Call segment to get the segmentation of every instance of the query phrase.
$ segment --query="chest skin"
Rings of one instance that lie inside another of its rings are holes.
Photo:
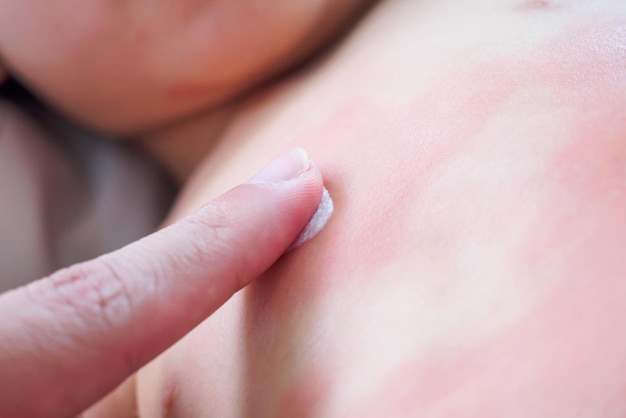
[[[283,257],[271,270],[138,375],[138,399],[140,416],[159,417],[354,417],[405,416],[438,417],[471,416],[489,417],[620,416],[626,411],[624,362],[626,358],[626,335],[621,328],[626,294],[626,141],[626,8],[621,2],[531,1],[522,2],[402,1],[382,2],[338,49],[304,71],[246,104],[188,185],[170,219],[177,218],[246,178],[282,149],[296,145],[306,148],[324,175],[326,185],[335,203],[335,213],[324,231],[312,241]]]

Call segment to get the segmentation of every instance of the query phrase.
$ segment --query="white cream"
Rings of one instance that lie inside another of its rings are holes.
[[[290,247],[288,251],[297,248],[318,234],[327,224],[334,210],[334,204],[329,194],[328,190],[324,188],[321,200],[316,211],[301,233]]]

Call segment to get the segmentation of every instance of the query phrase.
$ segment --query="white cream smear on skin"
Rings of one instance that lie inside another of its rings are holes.
[[[321,199],[318,208],[306,226],[288,250],[292,250],[300,246],[314,237],[325,227],[332,215],[334,210],[334,204],[329,194],[328,190],[324,187]]]

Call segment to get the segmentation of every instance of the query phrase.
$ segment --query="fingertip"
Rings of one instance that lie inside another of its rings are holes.
[[[294,147],[282,153],[261,170],[247,182],[242,185],[246,190],[250,186],[261,190],[266,195],[253,198],[259,201],[267,200],[269,196],[275,196],[279,201],[279,205],[275,211],[283,216],[292,216],[302,213],[307,219],[311,217],[321,200],[324,187],[324,181],[321,171],[305,150],[300,147]]]
[[[255,181],[246,184],[260,188],[263,193],[268,193],[277,197],[279,204],[276,209],[277,214],[284,218],[293,218],[296,222],[304,225],[311,217],[317,208],[322,198],[324,187],[324,181],[322,173],[315,163],[302,148],[295,148],[289,152],[306,159],[306,168],[293,177],[285,180],[259,182]]]
[[[311,161],[307,153],[303,148],[295,147],[284,152],[275,158],[247,182],[250,183],[271,183],[291,180],[295,179],[308,171],[311,167]]]

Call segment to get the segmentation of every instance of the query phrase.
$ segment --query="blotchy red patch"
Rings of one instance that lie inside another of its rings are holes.
[[[626,258],[623,253],[626,245],[626,40],[620,26],[604,31],[580,31],[565,42],[549,44],[527,59],[511,60],[498,84],[514,82],[521,87],[550,87],[570,115],[571,139],[557,152],[545,169],[545,197],[540,203],[542,215],[530,232],[526,248],[522,248],[519,267],[531,275],[542,273],[542,268],[548,267],[552,278],[562,278],[554,290],[521,322],[491,339],[470,348],[434,349],[432,354],[402,365],[344,415],[348,417],[406,416],[471,417],[529,416],[538,417],[572,416],[593,417],[626,415],[626,337],[623,332],[623,319],[626,314]]]
[[[328,179],[327,186],[335,202],[336,211],[327,228],[316,241],[317,248],[327,248],[314,254],[319,263],[308,266],[316,280],[310,282],[306,290],[312,294],[323,292],[328,281],[337,287],[346,277],[363,277],[362,273],[377,272],[392,260],[419,250],[404,244],[417,241],[407,236],[419,220],[414,217],[419,211],[422,193],[427,185],[441,176],[457,157],[466,155],[485,126],[513,95],[528,90],[544,89],[556,98],[562,110],[569,112],[572,135],[585,136],[589,142],[600,134],[599,125],[623,133],[626,125],[619,125],[625,119],[626,35],[617,27],[602,30],[588,29],[568,34],[569,38],[537,47],[535,52],[497,57],[447,75],[404,107],[384,108],[357,98],[341,107],[324,125],[299,142],[310,150]],[[379,162],[376,166],[361,167],[360,160]]]
[[[561,286],[529,317],[509,332],[470,349],[442,350],[411,363],[407,363],[392,373],[343,417],[413,416],[417,413],[424,417],[451,417],[466,416],[483,418],[509,416],[555,417],[560,416],[623,416],[626,412],[626,338],[623,332],[623,319],[626,314],[626,282],[614,276],[609,269],[598,269],[595,276],[580,274]],[[622,261],[622,272],[626,266]]]
[[[545,0],[525,0],[516,5],[516,10],[525,11],[538,11],[554,9],[555,5],[553,1]]]
[[[310,330],[302,329],[313,303],[331,290],[335,292],[353,282],[352,277],[362,280],[372,273],[383,268],[395,258],[420,250],[398,245],[407,242],[410,226],[419,221],[413,218],[426,184],[441,175],[457,155],[462,155],[501,105],[517,88],[517,81],[508,79],[496,86],[485,86],[489,81],[481,67],[454,77],[446,78],[402,108],[383,108],[356,98],[337,110],[329,121],[298,142],[308,150],[328,180],[326,184],[335,203],[335,212],[326,229],[307,246],[284,258],[271,269],[266,277],[253,283],[247,290],[246,336],[254,342],[248,365],[251,392],[259,385],[271,392],[278,389],[264,386],[261,376],[270,375],[278,357],[291,370],[304,368],[302,350],[291,346],[290,341],[301,341],[300,334],[308,335]],[[301,392],[289,396],[281,411],[293,410],[301,397],[311,409],[319,396],[302,398]],[[461,89],[467,92],[459,102],[448,102],[445,97],[456,97]],[[360,165],[359,160],[379,162],[375,167]],[[312,257],[317,263],[307,263],[303,257]],[[478,84],[467,80],[484,80]],[[304,302],[309,309],[300,310]],[[293,278],[293,270],[299,273]],[[321,388],[311,389],[318,393]]]
[[[488,121],[519,86],[517,80],[509,77],[494,84],[480,67],[443,80],[402,108],[385,108],[357,99],[338,110],[331,119],[302,142],[316,159],[328,179],[327,186],[335,202],[336,211],[328,227],[328,233],[318,244],[332,250],[332,254],[314,254],[324,262],[308,267],[317,273],[313,286],[326,287],[320,281],[324,278],[337,285],[337,278],[359,277],[382,269],[393,259],[416,250],[399,245],[413,240],[406,237],[418,220],[413,217],[420,205],[425,186],[443,174],[456,157],[463,156]],[[375,166],[361,166],[359,160],[378,162]],[[459,91],[466,91],[458,101]]]
[[[498,56],[447,75],[403,107],[385,108],[358,98],[340,107],[328,121],[298,143],[306,147],[323,171],[337,210],[326,229],[307,246],[287,256],[271,270],[269,276],[251,285],[246,315],[247,337],[254,342],[250,358],[251,385],[263,385],[261,377],[270,374],[277,361],[299,371],[303,366],[303,347],[291,347],[290,341],[308,341],[310,331],[301,327],[316,315],[312,307],[326,295],[367,279],[371,273],[382,269],[394,259],[428,248],[429,242],[412,236],[426,186],[442,175],[459,156],[465,156],[487,124],[515,94],[531,89],[542,89],[554,96],[568,118],[574,145],[566,145],[546,170],[546,182],[545,215],[537,222],[526,249],[522,249],[519,268],[533,275],[533,268],[545,262],[551,246],[564,242],[562,234],[575,219],[564,212],[568,205],[580,206],[585,196],[564,202],[559,191],[585,189],[585,177],[576,177],[576,166],[597,154],[615,158],[606,179],[620,178],[624,154],[619,137],[626,133],[626,41],[619,27],[570,31],[566,39],[536,47],[532,52]],[[602,394],[591,384],[576,386],[576,367],[587,376],[609,386],[606,393],[616,395],[626,381],[610,373],[616,368],[607,359],[616,358],[621,372],[626,360],[626,339],[611,339],[618,318],[624,317],[626,290],[619,277],[606,275],[626,270],[617,248],[625,248],[626,227],[599,222],[595,237],[606,239],[606,251],[591,251],[585,256],[575,257],[566,269],[552,274],[571,277],[525,320],[511,330],[473,348],[439,352],[413,362],[392,374],[347,415],[358,417],[398,415],[407,411],[434,411],[436,416],[467,416],[467,409],[479,417],[502,416],[515,401],[528,398],[530,412],[545,410],[533,409],[543,392],[556,395],[545,411],[556,412],[569,397],[597,405]],[[604,213],[604,205],[591,206],[581,219],[581,225],[593,217],[616,216],[621,205]],[[302,395],[296,393],[282,409],[291,412]],[[310,408],[320,398],[315,395],[303,398]],[[377,160],[378,165],[365,168],[359,162]],[[573,228],[570,235],[573,241],[582,230]],[[610,149],[604,146],[601,138],[609,138]],[[562,387],[567,399],[557,397]],[[574,416],[568,413],[538,416]],[[580,358],[572,358],[568,353],[580,353]],[[584,346],[590,338],[595,344]],[[585,198],[594,199],[594,191]],[[608,278],[599,283],[594,278]],[[315,263],[305,262],[311,256]]]

